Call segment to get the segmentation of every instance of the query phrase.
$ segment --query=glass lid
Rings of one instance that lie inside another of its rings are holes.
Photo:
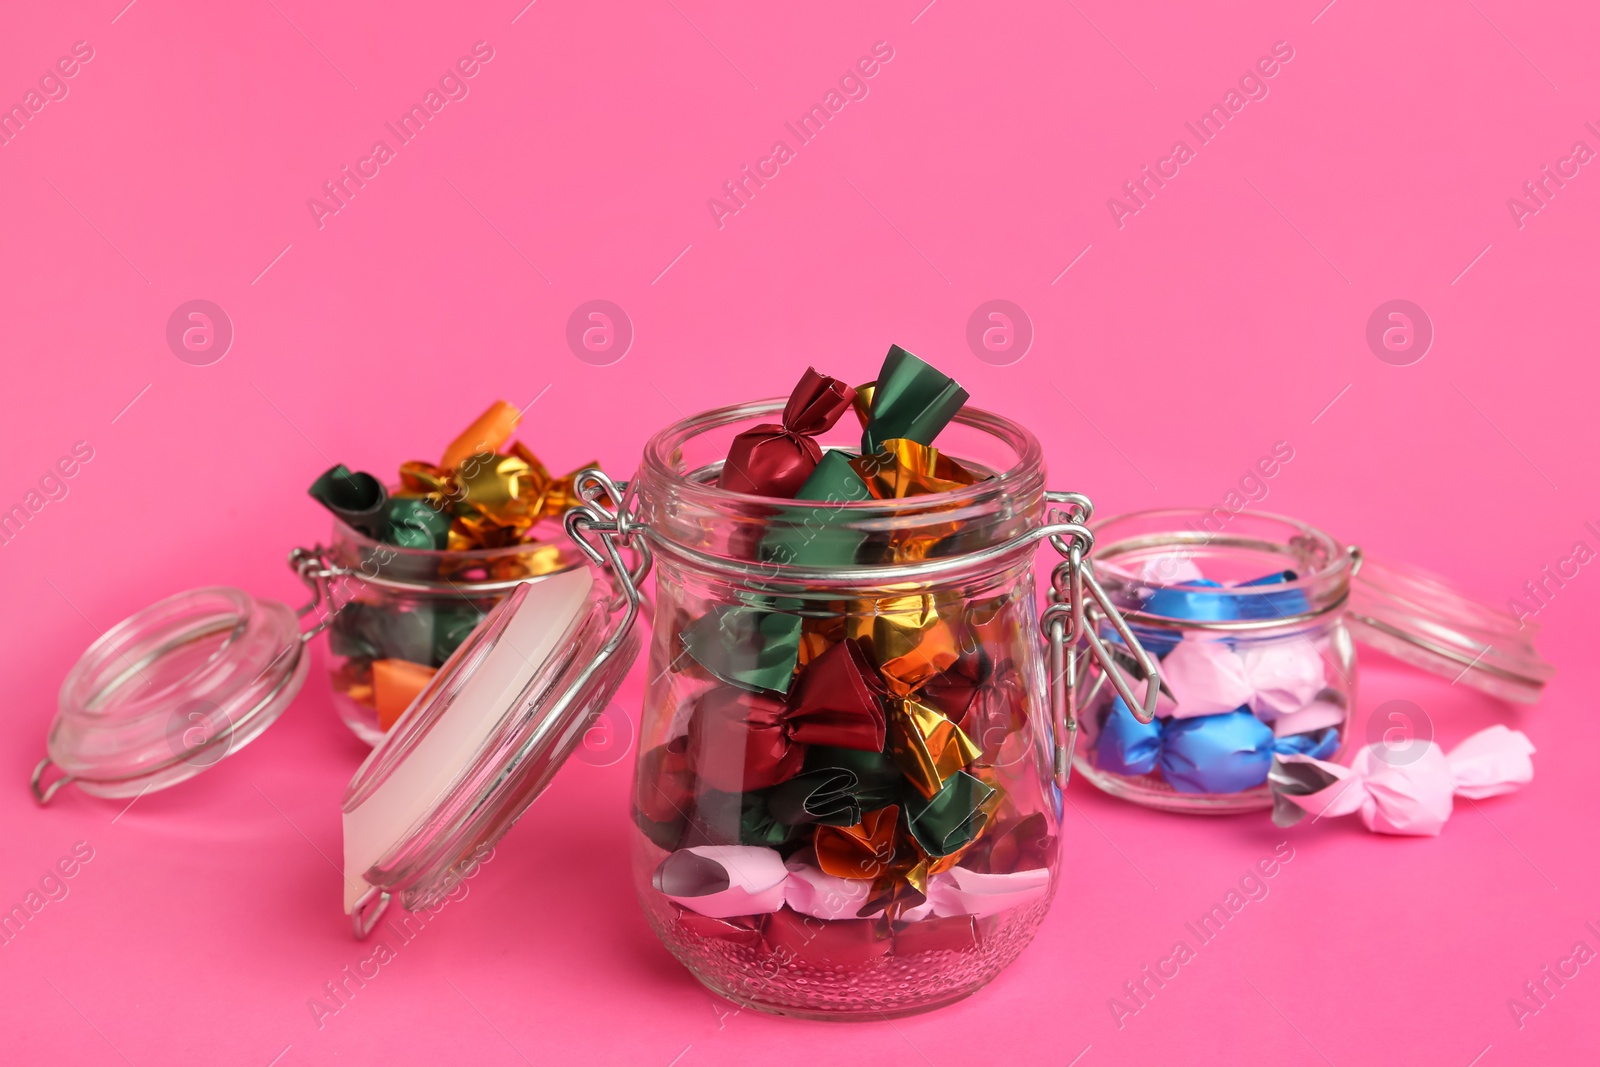
[[[1453,682],[1463,682],[1497,697],[1523,703],[1536,702],[1555,670],[1534,648],[1538,626],[1475,600],[1447,581],[1409,564],[1379,563],[1319,529],[1289,517],[1254,511],[1231,512],[1221,524],[1212,512],[1190,509],[1165,509],[1126,514],[1096,522],[1096,564],[1108,578],[1108,589],[1136,628],[1181,629],[1199,622],[1214,631],[1246,633],[1305,623],[1342,608],[1354,639]]]
[[[393,896],[411,911],[433,905],[470,871],[484,851],[495,844],[545,788],[616,691],[639,651],[637,579],[624,568],[583,567],[517,587],[449,658],[357,772],[343,797],[345,908],[357,938],[366,937]]]
[[[279,602],[254,598],[237,588],[209,587],[184,591],[141,610],[105,633],[86,650],[62,683],[57,713],[47,737],[47,756],[35,768],[31,784],[37,802],[45,804],[69,781],[90,795],[124,798],[166,788],[192,777],[248,744],[280,715],[302,686],[309,665],[294,611]],[[46,785],[45,779],[52,764],[61,775]]]
[[[1453,681],[1461,681],[1502,699],[1523,703],[1535,703],[1556,669],[1538,654],[1533,641],[1539,625],[1476,601],[1443,579],[1416,567],[1387,565],[1363,558],[1352,584],[1347,620],[1356,639],[1406,662]]]

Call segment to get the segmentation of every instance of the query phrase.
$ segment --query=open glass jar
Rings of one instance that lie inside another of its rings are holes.
[[[1043,918],[1058,882],[1060,805],[1075,725],[1069,704],[1076,637],[1109,625],[1144,673],[1142,694],[1120,672],[1111,682],[1148,719],[1155,706],[1154,666],[1086,568],[1088,502],[1070,494],[1046,494],[1039,443],[1016,423],[969,407],[940,436],[941,449],[984,477],[974,485],[908,499],[818,503],[734,494],[715,486],[732,438],[783,409],[778,401],[715,410],[668,427],[648,444],[639,476],[622,492],[597,472],[583,473],[567,527],[605,576],[571,590],[572,609],[559,618],[540,617],[560,598],[511,597],[451,659],[358,773],[345,800],[348,906],[356,933],[371,929],[387,899],[424,907],[521,813],[613,692],[641,597],[619,554],[628,545],[655,562],[657,599],[633,793],[632,869],[639,900],[660,940],[708,988],[746,1007],[814,1018],[871,1018],[929,1010],[972,993],[1018,956]],[[1046,613],[1042,635],[1030,570],[1037,545],[1048,538],[1067,556],[1056,572],[1068,601]],[[390,800],[422,794],[429,803],[400,810],[381,795],[417,761],[436,766]]]
[[[1357,691],[1357,639],[1452,680],[1460,680],[1505,699],[1532,703],[1553,671],[1532,648],[1534,628],[1466,597],[1441,580],[1412,568],[1383,568],[1314,526],[1283,517],[1246,511],[1230,514],[1225,525],[1207,511],[1176,509],[1127,514],[1096,523],[1098,575],[1145,648],[1160,657],[1161,694],[1154,722],[1140,723],[1097,668],[1084,672],[1078,694],[1084,725],[1076,746],[1075,765],[1103,791],[1153,807],[1180,812],[1231,813],[1273,807],[1268,777],[1275,756],[1296,755],[1335,761],[1345,746]]]
[[[584,558],[566,536],[497,548],[460,551],[419,549],[378,542],[335,519],[330,546],[297,550],[289,560],[333,615],[326,629],[328,665],[336,710],[352,732],[372,746],[380,740],[429,679],[498,602],[519,584],[577,568]]]

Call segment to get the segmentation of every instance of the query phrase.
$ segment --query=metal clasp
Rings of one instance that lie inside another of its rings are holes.
[[[1087,525],[1094,511],[1091,501],[1080,493],[1046,493],[1048,503],[1065,505],[1064,510],[1052,510],[1047,518],[1053,525],[1065,520],[1064,527],[1048,539],[1064,560],[1053,569],[1049,606],[1040,617],[1049,645],[1050,702],[1055,734],[1055,775],[1062,790],[1068,785],[1078,726],[1078,682],[1082,664],[1077,647],[1081,641],[1087,655],[1092,655],[1138,722],[1152,722],[1160,692],[1159,668],[1153,656],[1145,650],[1094,575],[1088,556],[1095,540]],[[1108,622],[1135,663],[1145,685],[1143,697],[1136,696],[1121,664],[1099,632],[1102,623]]]

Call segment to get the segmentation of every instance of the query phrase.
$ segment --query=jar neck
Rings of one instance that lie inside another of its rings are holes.
[[[1113,600],[1131,622],[1166,628],[1265,629],[1336,616],[1348,599],[1357,562],[1349,549],[1320,529],[1286,517],[1250,511],[1219,513],[1201,509],[1167,509],[1116,516],[1093,524],[1096,540],[1096,572]]]
[[[892,500],[844,501],[804,501],[746,495],[718,489],[715,483],[735,435],[759,426],[774,426],[781,418],[783,400],[771,400],[708,411],[667,427],[647,444],[641,469],[629,491],[637,499],[637,519],[649,527],[662,554],[764,575],[801,577],[820,570],[869,570],[875,565],[901,565],[979,554],[1015,539],[1043,522],[1045,473],[1040,446],[1031,433],[1006,418],[973,408],[962,411],[936,442],[941,452],[984,478],[957,490]],[[821,447],[859,453],[859,427],[844,421],[817,439]]]

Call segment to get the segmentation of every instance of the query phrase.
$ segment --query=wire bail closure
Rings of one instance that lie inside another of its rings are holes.
[[[1078,682],[1087,656],[1092,656],[1136,719],[1143,724],[1153,721],[1160,690],[1160,672],[1154,657],[1144,648],[1096,578],[1089,557],[1095,538],[1087,526],[1094,508],[1087,496],[1071,492],[1046,492],[1048,503],[1066,505],[1065,509],[1052,509],[1046,518],[1057,531],[1049,536],[1050,543],[1064,559],[1053,569],[1049,604],[1039,622],[1047,637],[1051,711],[1055,733],[1055,776],[1063,791],[1068,784],[1078,728]],[[1099,628],[1108,622],[1135,663],[1144,685],[1144,696],[1138,696]]]

